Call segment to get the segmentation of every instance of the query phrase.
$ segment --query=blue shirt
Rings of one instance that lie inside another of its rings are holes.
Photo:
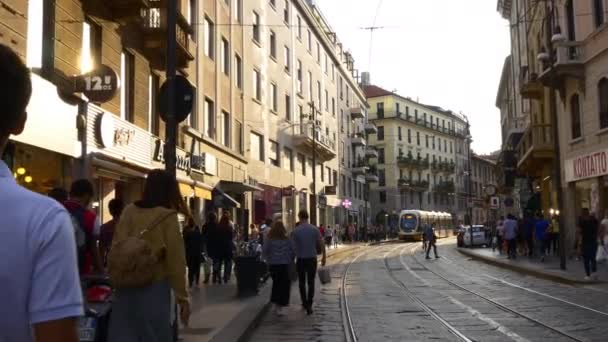
[[[545,239],[545,236],[548,230],[549,226],[550,225],[548,221],[544,219],[541,219],[536,222],[535,229],[535,234],[536,240],[540,241]]]
[[[317,254],[317,249],[316,251],[317,241],[321,240],[321,235],[318,228],[308,223],[302,223],[296,227],[293,233],[293,238],[296,254],[299,259],[312,258],[316,258]]]
[[[266,260],[269,265],[283,265],[292,263],[294,260],[295,254],[292,241],[288,239],[284,240],[279,240],[267,239],[265,244],[263,246],[263,254]]]
[[[517,236],[517,221],[512,219],[508,219],[504,221],[504,238],[507,240],[511,240],[516,238]]]
[[[0,341],[13,341],[26,342],[33,341],[31,325],[38,323],[72,317],[82,316],[83,312],[82,292],[79,280],[73,225],[65,209],[52,199],[31,192],[17,185],[12,174],[6,165],[0,160]]]

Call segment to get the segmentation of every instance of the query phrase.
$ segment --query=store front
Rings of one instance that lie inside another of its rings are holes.
[[[73,178],[78,173],[77,160],[81,155],[81,147],[77,138],[78,134],[76,124],[80,106],[66,103],[58,96],[57,89],[53,84],[35,74],[32,74],[32,96],[27,108],[28,118],[24,132],[17,136],[12,136],[2,157],[3,160],[13,172],[18,183],[35,192],[45,194],[51,189],[55,187],[69,188]]]
[[[283,214],[283,204],[282,189],[277,187],[270,186],[270,185],[261,184],[257,186],[263,191],[256,191],[253,196],[254,202],[253,208],[254,212],[253,218],[255,224],[259,224],[263,223],[265,219],[269,218],[273,220],[281,219]]]
[[[574,199],[574,211],[579,214],[582,208],[588,208],[598,219],[602,219],[604,215],[604,208],[606,207],[608,196],[608,188],[606,185],[606,177],[608,174],[608,149],[603,149],[595,152],[579,155],[565,161],[565,168],[564,173],[569,192],[566,196]]]

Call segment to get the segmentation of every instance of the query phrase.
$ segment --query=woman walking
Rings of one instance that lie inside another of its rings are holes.
[[[200,277],[200,271],[202,259],[202,234],[200,228],[195,224],[194,220],[190,218],[186,227],[185,227],[183,235],[185,248],[186,257],[188,272],[188,283],[190,289],[195,285],[198,289]]]
[[[271,302],[274,306],[275,313],[279,316],[285,315],[284,308],[289,305],[290,291],[291,284],[289,272],[289,265],[294,263],[295,251],[292,243],[288,236],[284,225],[281,221],[277,221],[272,226],[268,234],[266,243],[263,246],[263,254],[267,262],[270,266],[270,271],[273,282],[271,296]]]
[[[210,255],[213,260],[213,283],[226,283],[230,280],[234,245],[233,240],[233,225],[230,220],[229,214],[228,212],[224,212],[219,223],[209,227],[208,230],[208,247]],[[223,280],[222,277],[222,266],[223,268]]]
[[[190,307],[186,282],[186,264],[184,247],[177,216],[178,211],[189,216],[187,208],[183,202],[175,177],[163,170],[153,170],[147,176],[142,200],[126,207],[115,229],[109,261],[111,277],[113,261],[121,261],[120,252],[129,241],[138,236],[147,243],[157,263],[148,271],[152,273],[152,279],[149,284],[136,287],[116,287],[109,328],[109,341],[118,342],[161,341],[171,341],[173,335],[170,322],[171,312],[171,291],[180,307],[180,317],[184,325],[188,324]],[[120,284],[122,280],[115,277],[111,280],[116,284]],[[121,273],[115,273],[118,277]]]

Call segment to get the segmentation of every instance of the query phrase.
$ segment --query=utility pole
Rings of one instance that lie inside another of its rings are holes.
[[[316,148],[317,150],[316,141],[317,136],[316,115],[316,109],[313,101],[310,101],[310,109],[311,113],[310,116],[312,120],[312,135],[313,133],[312,142],[312,165],[313,163],[312,172],[312,188],[311,207],[310,220],[312,225],[317,225],[317,204],[316,177],[317,159],[317,155]]]
[[[555,192],[558,210],[563,213],[563,202],[561,194],[562,189],[561,178],[561,161],[557,111],[556,96],[556,91],[555,86],[551,85],[549,93],[549,106],[552,128],[552,132],[554,143],[555,155],[553,161],[552,185]],[[552,38],[553,26],[552,28],[553,17],[548,2],[545,2],[546,30],[546,41],[548,49],[550,68],[552,68],[555,60],[555,52],[553,48]],[[563,220],[561,215],[557,215],[556,220],[560,230],[559,237],[560,269],[566,270],[566,259],[565,236]],[[555,80],[554,72],[550,73],[550,83]],[[554,6],[554,1],[552,0],[552,9]]]
[[[167,0],[167,24],[166,79],[168,88],[166,122],[166,139],[164,151],[165,167],[166,171],[174,175],[176,174],[176,143],[177,129],[175,101],[176,97],[175,81],[176,73],[176,51],[177,47],[176,36],[177,12],[177,0]]]
[[[471,150],[471,146],[472,138],[470,132],[470,124],[467,117],[467,128],[466,132],[467,134],[466,138],[467,144],[468,174],[467,195],[468,193],[467,206],[468,218],[470,229],[470,237],[471,249],[474,245],[473,236],[473,228],[472,230],[473,225],[472,216],[473,212],[472,193],[472,173]]]

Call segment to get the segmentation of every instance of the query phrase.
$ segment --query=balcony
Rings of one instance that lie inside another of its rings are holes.
[[[554,153],[554,148],[553,129],[551,124],[533,124],[527,128],[517,148],[517,151],[519,156],[518,169],[525,173],[527,172],[531,175],[535,174],[544,168],[548,161],[552,160]]]
[[[433,190],[438,193],[443,193],[447,194],[454,193],[455,191],[455,187],[454,182],[450,181],[445,181],[437,184],[435,186]]]
[[[378,130],[375,124],[370,122],[369,122],[364,125],[364,129],[365,133],[372,134],[377,134]]]
[[[328,161],[336,157],[336,142],[317,130],[316,139],[316,151],[319,158],[323,161]],[[296,127],[296,133],[294,137],[294,142],[296,146],[312,153],[313,143],[313,130],[311,125],[303,124]]]
[[[354,177],[355,176],[364,175],[369,169],[370,168],[368,164],[363,160],[361,160],[355,164],[351,169],[351,171]]]
[[[455,163],[453,162],[449,162],[445,161],[440,163],[439,162],[441,171],[445,173],[454,173],[455,171]]]
[[[160,8],[164,4],[164,0],[155,0],[150,2],[152,8],[142,10],[142,14],[143,52],[149,60],[152,67],[159,70],[163,70],[166,68],[167,14],[166,8]],[[191,39],[192,29],[190,25],[182,14],[178,13],[176,29],[177,46],[176,57],[177,67],[181,69],[188,67],[189,62],[195,59],[193,53],[196,49]]]
[[[366,140],[364,134],[360,133],[356,133],[351,136],[351,142],[354,147],[361,146],[366,146]]]
[[[131,19],[140,19],[141,11],[150,8],[150,0],[81,0],[84,12],[90,15],[93,15],[105,20],[117,22],[125,22]]]
[[[539,81],[537,73],[531,72],[529,71],[528,66],[522,66],[520,74],[520,93],[523,98],[528,99],[538,99],[542,98],[543,94],[544,88],[543,84]]]
[[[400,156],[397,158],[397,162],[399,167],[403,167],[415,169],[420,170],[424,170],[429,169],[430,164],[428,160],[427,159],[419,158],[413,158],[409,153],[408,156]]]
[[[416,192],[423,192],[428,190],[429,183],[426,181],[418,180],[420,181],[411,180],[404,178],[398,180],[398,184],[399,188]]]
[[[366,182],[372,182],[376,183],[380,181],[379,180],[378,172],[375,166],[371,166],[367,172],[365,174],[365,178]]]
[[[442,171],[441,164],[436,161],[432,161],[430,165],[431,171],[434,173],[438,173]]]
[[[368,146],[365,151],[365,157],[368,158],[378,158],[379,156],[379,154],[376,148],[372,146]]]
[[[503,148],[513,148],[518,145],[520,140],[523,135],[528,124],[529,116],[521,116],[519,117],[509,117],[504,120],[504,123],[502,128],[503,132]]]
[[[556,44],[555,50],[555,60],[552,65],[546,67],[539,77],[540,82],[545,86],[554,88],[561,89],[566,79],[570,78],[579,79],[584,79],[585,70],[584,69],[584,59],[583,46],[581,42],[563,42]]]
[[[356,119],[361,119],[365,118],[365,115],[363,111],[360,107],[354,107],[350,109],[350,111],[351,119],[355,120]]]
[[[466,135],[464,131],[455,131],[454,129],[435,124],[431,124],[428,120],[426,122],[423,117],[417,119],[413,116],[399,112],[395,111],[390,112],[386,111],[382,111],[375,114],[375,117],[370,117],[369,119],[370,123],[381,120],[391,119],[402,120],[402,121],[417,125],[423,128],[448,135],[453,136],[460,136],[464,137]]]

